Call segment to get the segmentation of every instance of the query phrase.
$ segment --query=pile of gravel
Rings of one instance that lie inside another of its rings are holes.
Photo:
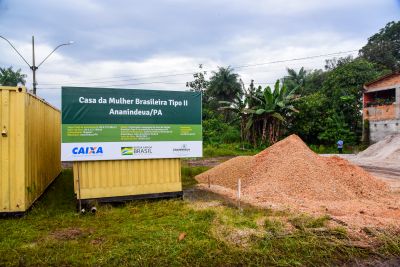
[[[363,160],[376,161],[381,161],[398,162],[400,165],[400,134],[393,134],[395,135],[390,135],[386,137],[382,140],[372,145],[365,150],[361,152],[357,155],[357,159]]]

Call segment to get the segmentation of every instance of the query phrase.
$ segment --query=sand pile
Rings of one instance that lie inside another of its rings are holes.
[[[240,177],[242,183],[248,183],[249,175],[252,172],[253,158],[252,156],[238,156],[218,165],[211,169],[197,176],[196,175],[196,180],[202,183],[207,183],[210,179],[210,183],[233,189],[237,188],[237,181]]]
[[[329,158],[321,157],[309,149],[299,137],[294,134],[252,157],[237,157],[225,162],[210,170],[197,176],[196,179],[200,182],[206,183],[209,179],[211,183],[233,189],[237,189],[237,179],[241,177],[243,193],[254,197],[260,200],[276,201],[281,202],[304,200],[346,200],[362,198],[369,199],[384,195],[389,190],[383,181],[377,179],[359,167],[354,165],[343,159],[337,157]]]
[[[400,163],[400,134],[396,134],[394,135],[390,135],[378,142],[372,145],[365,150],[361,152],[357,155],[357,159],[363,160],[378,161],[383,161],[396,162]]]
[[[376,178],[361,168],[339,157],[321,157],[310,150],[297,135],[292,135],[254,156],[242,157],[237,157],[227,161],[197,176],[196,179],[201,183],[199,187],[228,197],[236,200],[237,181],[239,177],[242,182],[243,201],[256,206],[291,210],[305,212],[319,216],[327,214],[332,218],[357,231],[363,227],[376,227],[380,228],[393,227],[400,229],[400,197],[390,192],[389,188],[386,183]],[[396,149],[389,154],[395,156]],[[211,188],[207,185],[210,180]]]

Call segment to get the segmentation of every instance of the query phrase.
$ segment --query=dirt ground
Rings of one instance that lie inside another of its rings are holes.
[[[222,157],[203,158],[197,158],[188,160],[184,160],[185,163],[190,166],[195,167],[201,166],[208,167],[214,167],[219,164],[230,159],[234,157],[235,156],[220,156]]]

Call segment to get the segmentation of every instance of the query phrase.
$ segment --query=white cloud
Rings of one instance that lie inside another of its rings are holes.
[[[149,0],[144,2],[115,0],[111,1],[77,0],[65,1],[38,0],[34,2],[28,1],[7,1],[8,8],[0,18],[0,34],[9,38],[31,63],[31,49],[30,36],[35,33],[37,64],[50,53],[55,46],[70,39],[75,39],[76,44],[58,49],[38,70],[39,95],[56,105],[60,104],[58,87],[78,81],[83,85],[92,86],[129,84],[124,87],[174,89],[185,90],[185,82],[193,79],[191,75],[132,80],[140,76],[162,76],[166,74],[194,72],[200,62],[209,71],[214,70],[219,66],[234,66],[317,55],[361,48],[369,36],[384,26],[386,22],[398,18],[399,7],[395,1],[363,0],[346,1],[342,0],[331,1],[309,0],[300,1],[288,0],[238,0],[200,1],[178,0]],[[308,69],[323,68],[324,57],[303,61],[266,65],[250,68],[237,68],[238,72],[247,85],[252,78],[258,82],[272,82],[286,74],[286,67],[297,68],[303,66]],[[6,42],[0,41],[0,66],[13,66],[28,74],[28,85],[32,83],[30,70]],[[20,16],[20,5],[30,12],[30,16]],[[109,82],[99,83],[99,78]],[[130,76],[111,79],[116,76]],[[153,84],[134,84],[156,82]],[[156,83],[163,81],[167,84]]]

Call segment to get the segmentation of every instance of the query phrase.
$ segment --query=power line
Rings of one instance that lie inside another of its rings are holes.
[[[147,76],[140,78],[140,75],[139,77],[121,80],[109,80],[94,82],[78,82],[70,83],[70,85],[88,84],[99,83],[116,82],[129,81],[146,79],[155,78],[160,78],[177,76],[190,75],[194,74],[194,72],[187,72],[185,73],[181,73],[173,74],[158,76]],[[59,85],[62,83],[44,83],[40,85]],[[122,77],[132,77],[132,75],[128,76],[119,76]],[[68,81],[65,81],[65,83],[68,83]]]
[[[331,56],[338,55],[346,53],[352,53],[357,51],[358,53],[358,50],[350,50],[348,51],[343,51],[332,53],[320,55],[310,56],[306,57],[296,58],[284,60],[279,60],[267,62],[251,64],[236,66],[231,67],[235,69],[241,68],[245,68],[258,66],[272,64],[289,62],[296,61],[311,59]]]
[[[140,83],[126,84],[115,85],[101,86],[101,88],[109,88],[121,86],[129,86],[140,85],[159,84],[184,85],[186,88],[186,82],[148,82],[144,83]],[[262,82],[254,81],[255,84],[267,84],[269,85],[277,83],[275,82]],[[38,88],[41,90],[59,90],[62,88],[57,88],[54,87],[50,88]],[[64,86],[67,87],[68,87],[68,85]],[[77,88],[79,87],[78,85]]]
[[[172,84],[177,85],[179,84],[186,85],[186,82],[144,82],[142,83],[138,83],[122,84],[106,85],[102,85],[101,88],[117,87],[120,86],[128,86],[150,84]],[[39,89],[46,90],[58,90],[62,88],[58,88],[52,87],[54,88],[41,88]],[[71,86],[73,85],[65,85],[65,87]],[[78,85],[77,87],[79,87]]]
[[[266,62],[250,64],[242,65],[232,66],[233,69],[239,69],[248,68],[266,65],[273,64],[289,62],[298,61],[317,58],[333,56],[348,53],[358,52],[358,50],[350,50],[346,51],[341,51],[333,53],[323,54],[305,57],[295,58],[283,60],[278,60]],[[92,85],[95,84],[113,82],[119,82],[139,80],[155,78],[160,78],[173,77],[187,75],[192,75],[197,72],[186,72],[184,73],[177,73],[165,75],[157,76],[147,76],[140,78],[139,77],[128,79],[111,81],[111,80],[107,81],[91,82],[74,83],[68,84],[76,86],[88,84]],[[107,85],[101,85],[101,87],[106,87],[127,86],[146,84],[163,83],[168,84],[165,82],[151,82],[147,83],[135,83]],[[40,85],[53,85],[51,86],[63,85],[60,83],[46,83]],[[46,89],[45,87],[41,89]],[[124,76],[119,76],[122,77]],[[176,83],[179,84],[181,83]]]

